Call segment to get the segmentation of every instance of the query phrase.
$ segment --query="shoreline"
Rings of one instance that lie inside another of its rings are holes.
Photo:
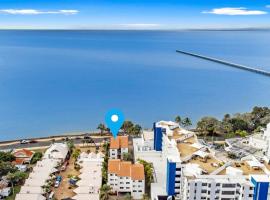
[[[60,134],[50,135],[52,136],[36,137],[26,138],[22,139],[18,139],[10,140],[0,141],[0,147],[10,145],[17,144],[21,142],[23,140],[33,140],[39,142],[45,142],[49,141],[53,139],[58,140],[62,140],[66,138],[74,139],[77,137],[82,137],[86,135],[87,134],[92,135],[93,138],[101,137],[105,137],[110,135],[106,133],[101,136],[100,137],[100,133],[96,131],[82,131],[78,132],[73,132]]]

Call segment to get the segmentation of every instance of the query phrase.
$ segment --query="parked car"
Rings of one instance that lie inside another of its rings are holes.
[[[60,186],[60,181],[56,181],[54,187],[57,188]]]
[[[57,181],[61,182],[62,180],[62,176],[58,176],[56,177],[56,181]]]
[[[53,200],[54,198],[54,192],[51,192],[48,198],[49,200]]]
[[[23,144],[29,144],[31,142],[28,140],[21,140],[20,143]]]

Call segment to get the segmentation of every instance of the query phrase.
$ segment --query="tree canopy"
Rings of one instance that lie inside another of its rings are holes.
[[[228,137],[238,136],[243,137],[247,136],[249,134],[260,131],[260,129],[266,126],[270,121],[270,109],[266,107],[254,107],[250,113],[241,113],[243,114],[238,113],[233,115],[225,114],[222,120],[219,120],[213,117],[203,117],[198,121],[196,129],[199,135],[211,136],[216,135]]]
[[[0,152],[0,161],[7,162],[11,162],[15,160],[15,156],[10,153],[11,152]]]

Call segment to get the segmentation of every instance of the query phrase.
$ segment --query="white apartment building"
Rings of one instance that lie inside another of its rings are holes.
[[[122,159],[124,153],[128,153],[128,136],[117,136],[116,138],[112,137],[111,136],[110,143],[110,147],[109,151],[110,159]]]
[[[215,151],[206,146],[201,144],[197,139],[195,134],[189,131],[184,130],[173,122],[160,121],[154,124],[154,152],[160,152],[161,158],[159,156],[153,163],[154,166],[162,169],[156,171],[162,170],[166,172],[154,174],[158,176],[166,175],[163,179],[159,177],[156,178],[156,182],[151,185],[151,200],[165,199],[170,196],[174,196],[176,199],[187,200],[202,200],[200,199],[213,200],[219,199],[226,200],[232,199],[243,200],[252,200],[250,199],[266,200],[270,180],[269,176],[270,172],[270,166],[261,163],[254,157],[246,158],[246,160],[229,162],[220,159],[215,155]],[[141,158],[147,161],[154,160],[148,157],[139,151],[137,147],[134,147],[135,158]],[[154,164],[156,162],[160,162],[158,166]],[[153,150],[148,153],[154,154]]]
[[[99,193],[102,183],[102,171],[101,173],[102,164],[104,160],[104,154],[100,153],[100,152],[96,154],[92,152],[88,154],[84,152],[82,152],[79,157],[77,163],[81,166],[79,178],[81,179],[75,184],[78,186],[74,191],[75,194],[76,192],[76,196],[72,197],[72,199],[79,200],[89,199],[94,200],[99,200]]]
[[[143,196],[145,192],[145,182],[144,169],[143,165],[137,163],[135,164],[130,163],[132,162],[125,161],[121,161],[118,159],[110,159],[108,162],[108,185],[110,185],[113,191],[119,193],[131,193],[132,198],[135,199],[142,199]]]

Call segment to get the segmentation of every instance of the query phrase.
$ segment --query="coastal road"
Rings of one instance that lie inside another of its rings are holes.
[[[0,146],[0,151],[3,150],[24,149],[22,148],[35,148],[49,146],[52,142],[52,138],[51,140],[41,141],[35,140],[36,142],[34,143],[22,144],[19,142],[14,143]],[[106,136],[100,137],[94,136],[96,137],[91,137],[94,141],[95,143],[99,143],[103,141],[104,139],[109,138],[110,138],[110,136]],[[83,137],[76,137],[76,138],[69,139],[74,142],[75,145],[82,144],[83,144]],[[58,140],[57,139],[53,142],[64,142],[65,140],[65,138]]]

